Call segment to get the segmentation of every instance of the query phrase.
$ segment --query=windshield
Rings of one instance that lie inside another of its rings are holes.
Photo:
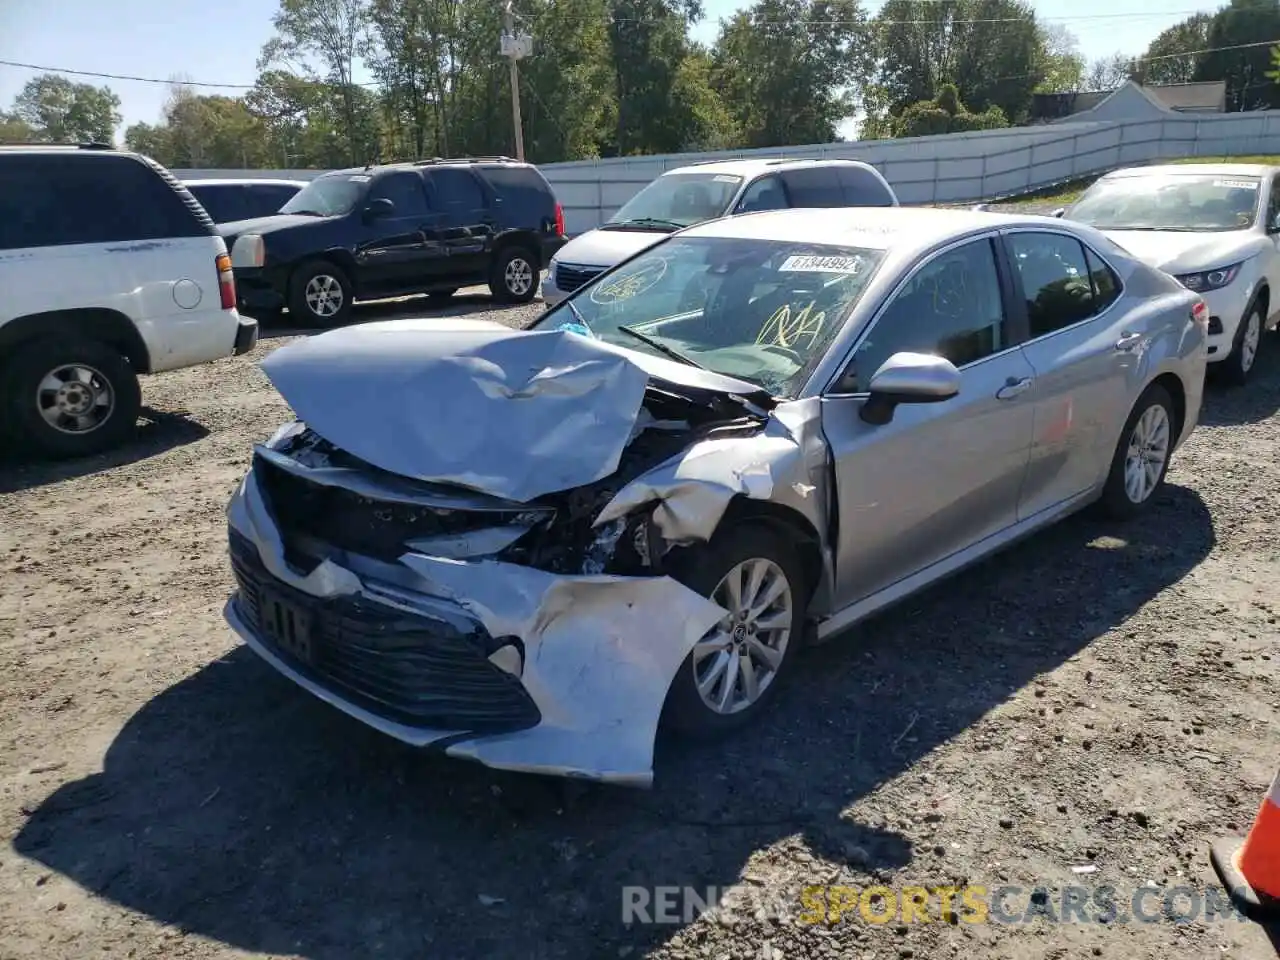
[[[1084,193],[1067,215],[1071,218],[1104,230],[1133,230],[1215,232],[1247,229],[1256,222],[1261,184],[1258,178],[1204,174],[1189,175],[1162,174],[1101,180]]]
[[[312,180],[280,208],[280,213],[325,216],[340,216],[349,213],[355,208],[370,180],[368,175],[342,174],[330,174]]]
[[[661,176],[645,187],[622,207],[606,224],[664,227],[674,230],[723,215],[742,182],[742,177],[709,173],[704,174],[682,174]]]
[[[883,257],[883,251],[818,244],[748,239],[678,237],[668,240],[596,279],[538,319],[534,328],[572,330],[616,345],[662,355],[756,384],[778,397],[794,396],[822,358]]]

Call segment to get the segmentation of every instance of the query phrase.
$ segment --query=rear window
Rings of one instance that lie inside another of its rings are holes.
[[[0,156],[0,250],[79,244],[129,242],[212,235],[212,225],[190,193],[156,163],[128,155],[69,153],[65,155],[27,154]]]

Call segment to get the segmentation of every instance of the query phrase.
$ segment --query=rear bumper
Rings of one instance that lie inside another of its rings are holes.
[[[256,346],[259,336],[259,322],[255,319],[242,315],[239,319],[239,323],[236,334],[234,348],[234,355],[238,356],[249,352]]]

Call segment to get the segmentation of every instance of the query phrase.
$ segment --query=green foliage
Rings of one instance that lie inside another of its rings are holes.
[[[41,74],[26,83],[15,99],[13,106],[13,117],[4,123],[6,128],[11,126],[26,139],[53,142],[83,142],[92,141],[113,143],[115,129],[121,120],[119,98],[108,88],[73,82],[57,74]]]
[[[971,131],[1003,128],[1009,126],[1007,118],[999,107],[993,105],[979,113],[970,113],[960,99],[955,84],[943,84],[933,99],[920,101],[907,107],[891,124],[892,136],[900,138],[928,136]]]
[[[1280,108],[1280,88],[1268,81],[1267,76],[1271,63],[1267,46],[1239,48],[1258,41],[1280,37],[1280,0],[1233,0],[1215,14],[1209,26],[1206,47],[1212,49],[1197,58],[1194,80],[1226,80],[1227,109],[1231,111]]]

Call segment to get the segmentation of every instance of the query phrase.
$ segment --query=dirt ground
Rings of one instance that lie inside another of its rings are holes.
[[[0,825],[0,956],[7,958],[538,958],[948,958],[1189,960],[1274,957],[1280,935],[1194,909],[1216,885],[1206,844],[1247,828],[1280,759],[1280,547],[1280,338],[1273,338],[1248,389],[1210,389],[1201,423],[1146,520],[1122,527],[1074,518],[808,654],[766,724],[717,746],[662,745],[652,792],[565,786],[420,754],[367,730],[290,685],[234,641],[219,615],[230,589],[223,507],[259,442],[288,416],[256,364],[289,337],[270,332],[253,355],[145,380],[146,426],[131,447],[84,463],[0,466]],[[969,922],[974,914],[922,922],[874,922],[905,886],[959,886],[1012,887],[1001,914],[1029,922]],[[697,901],[675,900],[672,922],[623,924],[627,888],[734,888],[733,898],[716,913],[681,915]],[[836,923],[805,923],[802,887],[823,885],[894,890]],[[1111,922],[1056,923],[1068,885],[1084,888],[1092,921],[1112,886],[1119,913]],[[452,310],[525,323],[537,308],[498,310],[480,296],[460,299]],[[420,303],[361,310],[361,319],[426,311]],[[1130,916],[1135,889],[1156,886],[1139,904],[1148,923]],[[1177,917],[1159,915],[1169,890]]]

